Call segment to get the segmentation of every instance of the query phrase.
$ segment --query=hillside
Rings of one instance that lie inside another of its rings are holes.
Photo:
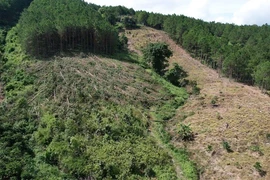
[[[141,62],[139,57],[126,51],[126,37],[119,36],[119,32],[132,25],[136,25],[135,21],[127,16],[123,18],[124,23],[118,27],[113,26],[107,17],[107,9],[97,10],[101,7],[78,0],[62,0],[56,1],[34,0],[22,14],[17,25],[13,27],[1,27],[0,58],[0,71],[1,91],[4,95],[3,100],[1,92],[0,113],[0,179],[172,179],[176,179],[181,177],[197,179],[198,175],[195,164],[190,161],[185,148],[177,149],[169,143],[170,138],[164,129],[165,119],[169,119],[174,116],[178,107],[184,104],[188,96],[186,90],[172,85],[145,64]],[[114,9],[118,24],[121,20],[117,14],[122,15],[135,14],[134,10],[119,6]]]
[[[59,0],[55,1],[41,0],[8,0],[0,2],[1,15],[7,17],[0,20],[0,179],[103,179],[159,179],[163,180],[186,179],[270,179],[270,126],[268,122],[270,118],[270,97],[266,95],[270,89],[270,50],[268,45],[270,41],[270,26],[240,26],[203,21],[181,15],[164,15],[131,9],[121,6],[100,6],[80,0]],[[259,86],[266,94],[255,86]]]
[[[269,172],[270,168],[269,163],[270,147],[269,132],[270,126],[268,122],[270,118],[270,97],[262,93],[258,88],[245,85],[223,77],[214,70],[202,64],[197,60],[192,58],[180,47],[171,40],[166,33],[149,28],[143,27],[142,29],[136,30],[131,30],[126,33],[129,39],[129,46],[131,50],[137,52],[149,42],[158,41],[164,41],[168,43],[175,54],[170,60],[170,62],[177,62],[189,73],[189,79],[197,81],[199,87],[201,88],[200,95],[196,96],[191,96],[185,105],[177,111],[177,115],[170,121],[167,129],[171,134],[174,137],[172,141],[176,146],[181,147],[186,146],[192,153],[192,158],[197,162],[201,169],[201,179],[270,179],[270,173],[262,174],[266,176],[261,177],[254,167],[255,162],[260,162],[263,170]],[[195,140],[189,143],[178,141],[177,128],[180,122],[187,124],[191,124],[191,128],[196,134]],[[232,152],[228,153],[222,146],[222,142],[227,142],[231,147]]]
[[[177,176],[196,177],[196,171],[193,165],[189,160],[185,150],[173,154],[171,150],[163,144],[163,137],[168,137],[164,131],[162,117],[174,117],[176,108],[184,104],[188,96],[185,90],[174,86],[166,81],[149,69],[147,70],[135,63],[136,59],[126,53],[124,57],[112,58],[74,52],[65,57],[56,56],[45,59],[36,59],[23,53],[20,48],[16,27],[10,30],[6,38],[6,42],[1,80],[3,81],[5,98],[0,105],[0,146],[2,150],[0,154],[0,179],[20,178],[25,179],[81,179],[89,178],[104,179],[147,179],[151,178],[164,179],[177,179]],[[186,165],[179,172],[174,171],[181,163]],[[179,161],[175,159],[176,155],[184,158]],[[158,122],[153,124],[153,120]]]

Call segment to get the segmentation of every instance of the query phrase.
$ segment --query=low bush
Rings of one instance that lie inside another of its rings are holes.
[[[260,162],[256,162],[253,166],[260,175],[261,177],[262,175],[262,177],[266,175],[266,172],[263,170],[261,165]]]
[[[194,135],[191,128],[190,129],[190,125],[186,125],[181,123],[178,131],[179,136],[182,140],[186,141],[190,141],[194,140]]]
[[[227,141],[223,141],[222,144],[223,148],[228,152],[232,152],[231,147]]]
[[[187,76],[187,72],[184,71],[183,68],[176,63],[174,63],[173,66],[173,68],[169,70],[165,73],[164,78],[170,82],[174,85],[176,86],[183,87],[187,84],[187,82],[184,78],[188,77]]]

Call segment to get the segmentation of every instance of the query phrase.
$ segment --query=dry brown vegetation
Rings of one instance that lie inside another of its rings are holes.
[[[218,72],[202,64],[197,60],[193,59],[189,54],[171,40],[166,33],[149,28],[143,27],[140,29],[127,31],[126,35],[129,39],[129,49],[140,54],[140,49],[150,42],[165,42],[169,44],[175,55],[170,60],[171,63],[176,62],[184,68],[189,74],[189,79],[197,81],[198,85],[201,89],[200,95],[196,96],[191,96],[185,105],[178,110],[177,114],[169,123],[167,128],[173,136],[173,143],[177,146],[181,147],[186,146],[192,155],[191,157],[198,165],[201,171],[200,178],[205,179],[270,179],[270,97],[262,93],[258,88],[245,85],[221,76]],[[191,124],[191,127],[196,136],[194,141],[184,143],[178,140],[176,130],[180,122],[187,124]],[[256,162],[260,162],[266,174],[262,177],[253,166]],[[233,152],[228,153],[222,146],[223,141],[228,142]]]
[[[103,98],[103,100],[117,103],[122,105],[139,103],[148,109],[153,103],[158,103],[165,99],[171,98],[165,93],[165,89],[154,80],[152,78],[150,74],[146,72],[143,68],[135,64],[115,60],[106,58],[101,58],[97,56],[89,56],[84,58],[73,57],[58,58],[52,61],[37,63],[31,68],[34,74],[39,77],[39,81],[37,82],[40,86],[39,91],[34,98],[39,98],[43,93],[43,89],[52,89],[49,100],[53,100],[58,102],[66,102],[65,105],[70,106],[77,103],[77,98],[81,99],[90,100],[99,98]]]

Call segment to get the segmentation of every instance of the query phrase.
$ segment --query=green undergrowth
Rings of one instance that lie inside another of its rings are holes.
[[[156,112],[159,119],[164,120],[168,120],[175,116],[176,109],[184,104],[186,100],[188,97],[188,95],[185,89],[184,88],[180,88],[171,84],[171,83],[167,81],[154,72],[153,72],[150,70],[147,71],[151,73],[153,79],[159,83],[165,88],[163,92],[160,93],[166,94],[170,94],[170,99],[163,99],[165,100],[164,103],[158,106]]]
[[[176,148],[171,142],[170,144],[171,137],[165,129],[165,122],[163,122],[155,112],[152,112],[151,115],[153,118],[157,118],[153,124],[153,133],[155,137],[159,142],[167,151],[169,155],[173,158],[175,162],[175,166],[179,166],[182,172],[181,173],[184,178],[184,179],[195,180],[199,179],[198,172],[195,164],[189,158],[189,154],[185,148]]]
[[[140,63],[140,58],[136,53],[132,53],[125,51],[121,52],[117,52],[111,55],[104,56],[108,58],[120,60],[126,62],[132,63],[136,63],[136,64]]]
[[[189,154],[185,148],[176,148],[170,141],[171,137],[165,128],[167,120],[171,119],[176,114],[176,109],[183,105],[187,99],[188,95],[185,89],[177,87],[168,82],[155,73],[148,70],[148,72],[151,72],[153,79],[162,84],[165,89],[164,93],[168,93],[171,95],[171,99],[164,101],[164,103],[158,106],[152,106],[150,115],[154,120],[152,126],[154,136],[157,140],[161,146],[165,147],[169,155],[172,156],[175,162],[175,166],[179,166],[185,179],[189,179],[194,180],[199,179],[198,172],[195,165],[189,158]]]
[[[94,55],[90,55],[63,57],[55,57],[44,60],[34,59],[23,53],[17,39],[16,28],[13,28],[6,37],[6,43],[1,61],[1,80],[4,85],[5,98],[0,105],[0,157],[0,179],[83,179],[87,178],[104,179],[177,179],[173,159],[179,163],[186,178],[195,177],[195,167],[188,159],[188,155],[185,150],[179,150],[170,145],[170,137],[165,130],[164,123],[175,115],[175,110],[184,103],[188,96],[185,90],[174,86],[153,72],[143,69],[136,60],[137,56],[130,54],[118,54],[120,60],[116,60],[111,57],[102,57]],[[152,126],[148,116],[150,110],[155,107],[155,116],[158,121],[153,123],[155,137],[151,136],[149,130]],[[164,144],[165,148],[159,144]]]
[[[82,57],[56,57],[46,60],[33,59],[23,53],[17,41],[16,31],[12,29],[7,36],[3,63],[3,71],[1,75],[1,80],[4,84],[5,99],[0,105],[0,179],[84,179],[88,178],[103,179],[176,179],[176,175],[171,158],[165,150],[157,145],[156,141],[149,133],[150,122],[147,116],[149,108],[155,105],[162,105],[167,100],[172,99],[170,93],[148,73],[141,67],[133,63],[129,63],[107,58],[103,58],[94,55]]]

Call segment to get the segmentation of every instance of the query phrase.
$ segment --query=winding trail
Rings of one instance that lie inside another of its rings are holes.
[[[200,179],[243,179],[247,180],[252,179],[270,179],[270,97],[262,93],[257,87],[253,87],[242,84],[221,76],[218,72],[202,64],[197,60],[193,58],[184,50],[173,41],[169,37],[165,32],[145,27],[135,30],[129,30],[125,33],[129,40],[129,49],[140,54],[140,49],[145,46],[150,42],[165,42],[169,44],[174,53],[173,57],[169,60],[171,65],[174,61],[182,66],[189,74],[188,79],[196,81],[201,90],[199,96],[191,96],[186,104],[178,110],[176,117],[169,122],[166,129],[175,137],[172,142],[176,146],[183,147],[184,144],[191,153],[191,157],[198,165],[202,171]],[[183,123],[190,124],[192,129],[196,135],[195,141],[188,143],[183,143],[177,140],[175,130],[184,117],[186,117]],[[267,172],[262,178],[253,166],[256,162],[260,162],[263,170]],[[229,153],[224,150],[222,146],[222,141],[227,141],[234,152]]]

